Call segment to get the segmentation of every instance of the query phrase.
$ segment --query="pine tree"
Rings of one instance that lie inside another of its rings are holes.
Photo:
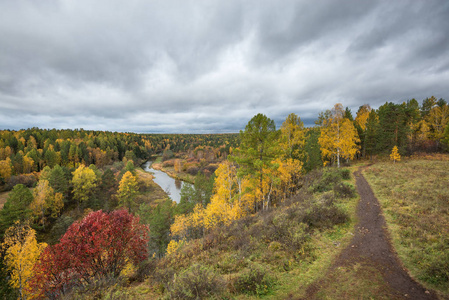
[[[23,221],[28,220],[31,215],[31,211],[29,207],[33,200],[33,196],[31,191],[25,186],[21,184],[17,184],[9,194],[6,202],[4,205],[3,209],[0,210],[0,235],[4,233],[6,229],[13,225],[17,221]]]

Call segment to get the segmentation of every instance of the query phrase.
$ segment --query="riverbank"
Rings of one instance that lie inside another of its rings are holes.
[[[194,184],[195,180],[195,176],[183,172],[181,173],[176,173],[173,167],[163,167],[163,165],[161,159],[157,159],[150,165],[153,169],[161,171],[165,173],[169,176],[176,180],[180,180],[191,184]]]

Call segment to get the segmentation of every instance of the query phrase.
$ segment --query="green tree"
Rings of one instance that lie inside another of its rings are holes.
[[[173,222],[174,215],[173,210],[174,212],[173,206],[174,202],[170,200],[167,200],[163,202],[158,204],[155,208],[151,208],[150,206],[145,204],[140,206],[139,215],[141,216],[141,220],[150,227],[150,239],[149,243],[150,255],[152,251],[155,254],[159,257],[162,257],[165,253],[167,246],[171,239],[170,232],[170,227]]]
[[[379,124],[377,134],[377,147],[379,152],[386,154],[390,153],[392,145],[397,145],[401,153],[405,153],[407,149],[408,139],[410,128],[408,125],[408,120],[406,112],[406,104],[396,104],[388,102],[378,108]]]
[[[258,211],[266,195],[264,192],[264,178],[266,175],[264,170],[270,169],[276,167],[273,162],[280,154],[280,150],[278,144],[279,133],[276,129],[274,121],[264,115],[259,113],[250,120],[246,126],[244,131],[240,131],[240,139],[241,141],[239,149],[234,150],[237,153],[230,158],[240,165],[239,177],[249,176],[257,182],[255,184],[258,191],[259,199],[254,202],[254,211]]]
[[[0,210],[0,235],[3,235],[7,228],[13,225],[15,221],[23,221],[28,220],[31,215],[31,211],[29,207],[33,200],[33,196],[31,191],[27,187],[22,184],[16,184],[12,190],[9,194],[6,202],[4,205],[3,209]]]
[[[305,153],[303,160],[304,169],[308,172],[314,169],[323,165],[321,157],[322,157],[318,141],[320,134],[320,129],[317,127],[307,129],[306,138],[304,149]]]
[[[99,189],[99,194],[100,200],[104,209],[108,210],[112,210],[116,206],[116,202],[115,195],[117,191],[118,185],[117,181],[113,172],[111,169],[106,169],[102,175],[100,184]]]
[[[132,213],[131,212],[131,209],[134,204],[135,197],[137,196],[138,192],[138,185],[137,178],[129,171],[127,171],[122,178],[119,184],[118,197],[120,205],[128,208],[128,212]]]
[[[366,153],[369,155],[371,160],[373,155],[376,152],[377,146],[378,129],[379,125],[378,120],[378,116],[375,110],[371,110],[369,114],[368,119],[366,124],[365,137],[365,145]]]
[[[50,174],[48,178],[50,185],[54,190],[56,193],[60,193],[62,194],[64,198],[64,202],[67,203],[68,201],[69,184],[69,180],[67,177],[67,173],[61,166],[57,165],[55,165]]]

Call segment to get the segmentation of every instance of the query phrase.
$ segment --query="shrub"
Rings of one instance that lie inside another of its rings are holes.
[[[323,172],[322,176],[312,185],[312,192],[323,192],[332,190],[333,186],[341,181],[342,178],[340,172],[337,171],[333,169],[331,169]]]
[[[316,203],[306,210],[303,221],[308,225],[313,228],[325,229],[333,226],[339,224],[345,223],[349,218],[347,214],[342,210],[337,207],[333,204],[329,206],[323,203]]]
[[[167,160],[163,162],[162,166],[165,167],[173,167],[174,165],[174,161],[172,158],[171,160]]]
[[[175,275],[172,281],[168,286],[169,295],[173,299],[202,299],[208,297],[220,295],[225,291],[226,284],[223,278],[215,273],[213,270],[208,267],[197,264],[194,264],[189,268]]]
[[[90,213],[82,221],[77,221],[70,226],[58,244],[45,248],[38,262],[34,267],[35,274],[30,283],[30,289],[39,297],[55,297],[63,293],[68,286],[88,286],[96,280],[102,284],[112,282],[119,277],[122,271],[126,266],[128,261],[137,265],[148,257],[147,247],[148,239],[148,227],[139,223],[139,218],[135,217],[124,210],[114,211],[109,214],[99,211]]]
[[[190,166],[192,167],[188,167],[186,171],[188,173],[191,175],[195,175],[199,172],[199,168],[194,166]]]
[[[333,190],[336,196],[342,198],[351,198],[355,196],[355,191],[354,187],[348,184],[343,183],[339,183],[334,186]]]
[[[233,287],[237,293],[242,293],[253,294],[261,296],[269,293],[275,285],[275,279],[269,274],[268,270],[259,265],[253,264],[250,268],[243,272],[237,277],[233,280]]]
[[[341,169],[340,171],[340,175],[343,180],[349,180],[351,178],[351,174],[349,169]]]

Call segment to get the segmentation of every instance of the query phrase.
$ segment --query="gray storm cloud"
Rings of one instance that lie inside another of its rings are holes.
[[[265,113],[279,124],[292,111],[311,125],[319,112],[340,102],[354,110],[367,102],[375,108],[387,101],[399,102],[414,98],[419,100],[432,95],[447,99],[449,92],[449,3],[442,1],[287,1],[188,1],[101,0],[93,2],[84,0],[0,1],[0,123],[0,129],[18,129],[36,126],[47,128],[79,128],[122,131],[151,132],[238,132],[255,113]]]

